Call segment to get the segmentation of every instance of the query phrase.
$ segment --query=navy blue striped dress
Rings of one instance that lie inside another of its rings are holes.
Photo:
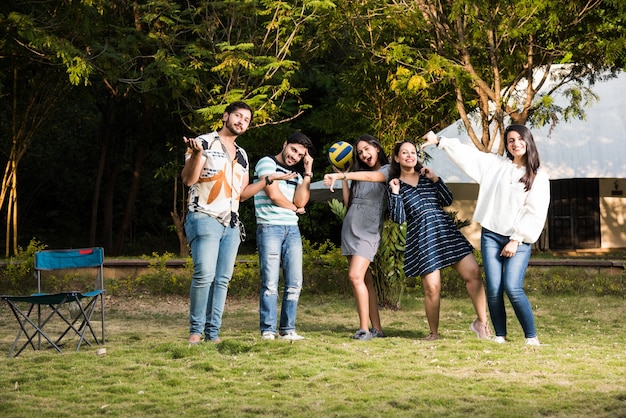
[[[453,198],[452,194],[441,178],[436,184],[424,176],[419,176],[419,181],[417,187],[400,181],[400,192],[396,195],[390,193],[389,207],[391,219],[395,222],[400,223],[407,222],[407,234],[404,264],[404,270],[407,277],[413,277],[420,276],[451,265],[460,260],[467,255],[473,253],[473,247],[459,231],[451,217],[442,208],[451,205]]]

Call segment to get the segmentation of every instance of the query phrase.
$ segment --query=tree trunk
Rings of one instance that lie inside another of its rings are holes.
[[[130,188],[125,207],[124,215],[118,231],[113,252],[114,256],[122,253],[123,248],[131,223],[135,205],[141,182],[141,175],[145,158],[147,153],[148,144],[153,136],[151,127],[153,124],[153,109],[149,98],[144,98],[144,107],[143,120],[135,154],[135,160]]]
[[[184,219],[176,212],[172,211],[171,216],[175,226],[177,235],[179,242],[179,257],[186,258],[189,254],[189,250],[187,241],[186,236],[184,232]]]
[[[178,172],[174,174],[173,209],[170,213],[175,226],[176,232],[179,242],[179,256],[186,258],[189,254],[188,244],[184,230],[184,219],[186,199],[185,198],[185,188],[183,185],[182,202],[182,216],[178,210],[178,187],[180,179]]]
[[[91,246],[95,246],[97,241],[97,231],[99,207],[100,198],[101,198],[102,183],[111,141],[112,132],[111,131],[112,122],[115,117],[115,105],[107,105],[104,110],[101,143],[101,149],[100,158],[96,175],[92,197],[92,205],[90,231],[89,241]]]
[[[118,159],[109,169],[107,174],[105,170],[105,181],[103,201],[103,206],[102,239],[104,248],[107,253],[110,252],[113,256],[113,214],[116,179],[119,173],[121,164]]]
[[[141,182],[141,174],[147,149],[144,139],[137,144],[137,148],[135,156],[135,162],[130,189],[127,199],[123,218],[117,233],[113,254],[117,255],[121,254],[131,222],[137,197]]]

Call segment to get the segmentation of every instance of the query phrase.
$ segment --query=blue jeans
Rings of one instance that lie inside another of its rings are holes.
[[[483,228],[481,236],[481,250],[486,279],[486,295],[492,323],[497,336],[506,336],[507,332],[504,293],[506,293],[524,332],[525,338],[536,337],[535,324],[531,305],[523,289],[525,275],[531,252],[531,244],[520,243],[515,255],[511,258],[499,256],[503,248],[511,239]]]
[[[213,217],[199,212],[189,212],[186,217],[185,228],[188,241],[190,245],[194,268],[190,292],[190,334],[204,335],[206,340],[213,340],[218,339],[229,282],[232,276],[240,241],[239,227],[224,226]]]
[[[278,289],[281,261],[282,265],[284,281],[279,329],[280,334],[295,330],[296,312],[303,281],[302,246],[300,231],[298,226],[259,224],[257,228],[257,243],[259,255],[261,281],[260,298],[260,332],[276,332]]]

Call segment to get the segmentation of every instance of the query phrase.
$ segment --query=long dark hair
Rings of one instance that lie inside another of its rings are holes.
[[[538,169],[540,166],[540,160],[538,150],[537,150],[533,136],[530,130],[522,125],[515,124],[507,126],[504,133],[505,142],[508,133],[512,131],[517,132],[526,144],[526,152],[524,160],[526,172],[519,181],[525,185],[525,191],[529,191],[531,188],[537,173]],[[505,147],[507,156],[511,161],[515,158],[510,154],[506,145]]]
[[[371,171],[374,169],[366,164],[362,163],[358,155],[357,146],[359,142],[366,142],[377,149],[378,153],[378,162],[381,167],[384,165],[389,164],[389,160],[384,152],[383,148],[378,139],[371,135],[367,134],[362,134],[355,142],[353,148],[353,158],[352,171]]]
[[[389,177],[390,179],[399,178],[401,172],[401,168],[399,163],[395,159],[399,154],[400,149],[404,144],[408,143],[412,145],[416,148],[416,151],[418,151],[418,147],[413,141],[409,140],[402,140],[404,141],[397,142],[394,147],[392,156],[390,164],[390,172]],[[415,172],[420,172],[422,167],[421,161],[418,158],[415,168]]]

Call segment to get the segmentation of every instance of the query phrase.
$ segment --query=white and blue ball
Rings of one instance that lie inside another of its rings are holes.
[[[353,149],[352,145],[347,142],[340,141],[331,145],[328,152],[328,157],[329,161],[333,166],[342,171],[347,169],[352,162]]]

